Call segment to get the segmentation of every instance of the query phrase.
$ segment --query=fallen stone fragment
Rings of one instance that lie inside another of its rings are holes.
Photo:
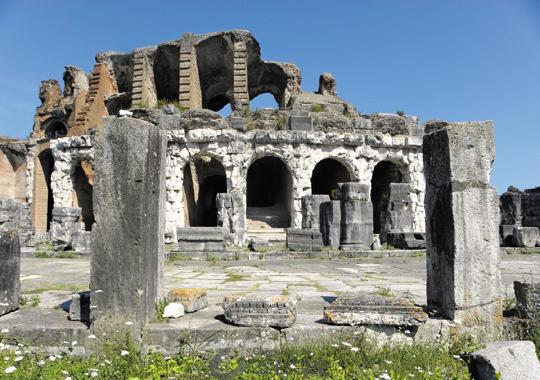
[[[76,293],[72,295],[71,303],[69,308],[69,312],[68,319],[72,321],[90,322],[90,292],[88,291],[86,292]]]
[[[508,379],[531,380],[540,380],[540,364],[535,352],[535,347],[533,343],[529,341],[502,341],[488,344],[486,348],[472,353],[472,358],[471,369],[472,375],[475,380]]]
[[[426,321],[428,317],[421,307],[414,305],[410,300],[403,298],[385,298],[380,296],[365,294],[354,294],[339,297],[328,306],[324,307],[324,314],[323,318],[326,323],[341,325],[376,325],[399,326],[417,326]]]
[[[537,240],[539,237],[539,228],[535,227],[515,227],[513,230],[513,245],[517,247],[526,247],[528,248],[535,247]]]
[[[168,299],[172,302],[178,302],[182,304],[186,313],[192,313],[205,308],[208,307],[207,293],[205,289],[199,288],[174,288],[169,291],[168,295]]]
[[[232,296],[224,298],[223,308],[225,318],[229,323],[240,326],[286,328],[292,326],[296,320],[297,313],[296,308],[296,299],[291,299],[287,296],[281,295],[264,298],[257,296]]]
[[[517,309],[520,315],[526,318],[529,318],[540,312],[540,284],[523,283],[518,281],[514,281],[514,290],[517,303]]]
[[[180,317],[184,315],[184,308],[182,304],[180,303],[174,302],[169,304],[165,307],[162,318],[171,318],[175,319]]]

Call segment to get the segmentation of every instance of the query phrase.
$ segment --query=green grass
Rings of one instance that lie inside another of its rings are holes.
[[[39,287],[23,291],[23,294],[40,294],[49,291],[64,291],[77,292],[85,290],[79,286],[75,285],[65,284],[41,283]]]
[[[322,104],[313,104],[310,109],[312,113],[313,112],[324,112],[325,110],[325,106]]]
[[[377,287],[377,289],[374,293],[378,295],[387,298],[392,298],[396,296],[394,294],[389,287]]]
[[[248,277],[235,273],[227,273],[227,277],[224,282],[225,283],[227,283],[241,281],[245,280]]]
[[[64,352],[53,355],[36,354],[25,347],[17,347],[18,352],[6,349],[0,351],[0,376],[9,379],[64,379],[69,376],[73,379],[224,379],[328,379],[332,380],[388,378],[399,379],[470,379],[465,356],[460,355],[466,346],[418,345],[386,346],[378,347],[371,341],[361,336],[343,336],[336,340],[328,340],[308,343],[302,346],[283,345],[274,351],[268,352],[226,350],[219,352],[198,353],[194,344],[187,339],[180,347],[177,354],[168,356],[158,353],[143,353],[140,346],[129,338],[112,338],[108,341],[100,342],[101,337],[96,340],[96,349],[86,358],[69,355]],[[12,367],[16,369],[7,376],[5,370]]]

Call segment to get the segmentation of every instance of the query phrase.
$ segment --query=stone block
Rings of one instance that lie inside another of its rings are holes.
[[[68,248],[72,248],[73,238],[81,228],[80,220],[81,214],[81,208],[61,207],[55,207],[52,211],[52,220],[50,226],[49,237],[56,251],[64,250]]]
[[[296,320],[297,313],[296,306],[296,299],[291,299],[287,296],[281,295],[269,297],[251,296],[238,296],[225,297],[223,304],[224,316],[227,322],[238,326],[261,327],[272,327],[281,329],[292,326]]]
[[[183,305],[180,303],[172,302],[167,305],[164,309],[162,317],[165,318],[176,319],[183,316],[185,313]]]
[[[0,229],[0,316],[18,309],[20,297],[20,246],[18,233],[16,229]]]
[[[90,291],[86,292],[76,293],[72,295],[69,311],[68,319],[72,321],[81,321],[86,323],[90,322]]]
[[[423,142],[424,172],[426,179],[425,209],[426,214],[427,282],[427,295],[428,307],[436,311],[443,317],[457,320],[468,326],[477,326],[481,324],[497,329],[501,324],[502,314],[499,239],[499,201],[496,191],[488,186],[494,154],[492,126],[490,122],[459,123],[451,124],[442,122],[428,127]]]
[[[340,191],[341,213],[341,231],[340,248],[343,250],[369,249],[373,241],[373,207],[370,201],[369,186],[364,184],[356,183],[339,183]]]
[[[387,234],[387,243],[392,246],[396,248],[403,249],[422,249],[426,247],[425,234],[421,233],[409,232],[398,232],[396,233],[392,232]]]
[[[91,231],[78,230],[73,236],[71,244],[72,249],[77,252],[81,254],[91,254]]]
[[[513,246],[513,235],[514,225],[500,225],[499,227],[500,241],[502,246],[506,246],[509,247]]]
[[[291,110],[289,120],[289,126],[292,131],[313,131],[313,119],[309,116],[309,112],[304,110]]]
[[[487,344],[486,348],[476,351],[471,354],[472,361],[470,367],[472,377],[476,380],[510,379],[529,380],[540,380],[540,363],[536,354],[534,343],[529,341],[501,341]]]
[[[340,325],[372,325],[395,326],[418,326],[427,320],[428,316],[421,307],[414,305],[410,300],[403,298],[385,298],[380,296],[365,294],[350,295],[340,296],[328,306],[324,306],[324,313],[323,318],[326,323]]]
[[[302,197],[302,229],[311,229],[320,230],[320,214],[321,204],[325,202],[329,202],[331,198],[327,195],[318,194],[314,195],[307,195]]]
[[[323,245],[322,242],[322,235],[318,230],[310,229],[309,230],[288,228],[286,231],[286,244],[288,249],[295,251],[320,251]]]
[[[341,201],[328,201],[321,204],[320,214],[321,224],[321,231],[323,243],[326,246],[336,249],[340,247],[341,225]]]
[[[521,192],[517,191],[507,191],[500,196],[500,200],[501,222],[502,225],[511,225],[520,226],[522,221],[522,204],[521,200],[522,196]]]
[[[168,295],[168,299],[173,302],[179,302],[183,305],[185,313],[192,313],[205,308],[208,307],[207,293],[205,289],[199,288],[174,288],[169,291]]]
[[[520,315],[526,318],[531,318],[540,313],[540,284],[536,283],[527,283],[516,281],[514,281],[514,291],[517,304],[517,309]]]
[[[245,132],[247,127],[246,128],[247,124],[245,119],[241,117],[231,117],[230,122],[230,124],[231,128],[237,130],[241,132]]]
[[[225,250],[224,235],[224,231],[223,227],[185,227],[177,229],[178,249],[183,252],[217,252]]]
[[[540,227],[540,187],[530,189],[525,189],[522,195],[522,226],[531,227]]]
[[[382,237],[383,242],[387,240],[386,235],[387,233],[412,232],[414,231],[414,221],[415,217],[412,209],[411,192],[410,184],[405,183],[390,183],[390,194],[388,204],[388,208],[384,214],[384,231],[380,231],[386,236]]]
[[[513,241],[513,246],[518,247],[525,247],[529,248],[531,247],[535,247],[537,241],[540,235],[539,228],[535,227],[514,227],[513,232],[512,243]]]
[[[269,241],[267,238],[259,237],[252,237],[248,243],[248,247],[251,251],[256,252],[264,251],[264,250],[268,249],[269,245]]]
[[[94,184],[93,191],[95,222],[92,233],[92,257],[90,286],[91,292],[92,320],[106,325],[113,321],[129,321],[137,323],[136,327],[141,327],[154,316],[156,300],[160,291],[163,269],[164,251],[166,137],[164,131],[149,123],[132,118],[119,118],[106,128],[99,129],[95,139]]]

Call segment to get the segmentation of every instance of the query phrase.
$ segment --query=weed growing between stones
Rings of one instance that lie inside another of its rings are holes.
[[[188,348],[193,346],[185,342],[178,354],[168,356],[154,352],[144,353],[138,343],[127,335],[125,337],[109,338],[90,336],[97,341],[93,353],[84,359],[71,354],[78,342],[67,342],[66,349],[53,355],[37,354],[20,344],[0,338],[0,377],[8,379],[28,379],[32,378],[53,379],[199,379],[291,379],[409,379],[470,379],[464,350],[470,346],[455,345],[449,348],[441,345],[424,345],[378,346],[362,336],[343,336],[339,340],[314,342],[301,346],[283,345],[272,352],[240,352],[231,350],[201,353]]]
[[[155,309],[155,315],[154,320],[157,321],[163,321],[167,319],[163,317],[165,307],[169,304],[170,301],[169,301],[168,297],[163,297],[156,302]]]
[[[376,294],[383,297],[390,298],[395,297],[394,293],[393,293],[389,287],[377,287],[377,291],[376,289],[375,293]]]

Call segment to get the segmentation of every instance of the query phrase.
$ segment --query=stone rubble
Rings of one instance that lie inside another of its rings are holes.
[[[178,302],[182,304],[185,312],[188,313],[192,313],[204,309],[208,307],[207,292],[205,289],[199,288],[172,288],[168,293],[167,299],[173,302]]]

